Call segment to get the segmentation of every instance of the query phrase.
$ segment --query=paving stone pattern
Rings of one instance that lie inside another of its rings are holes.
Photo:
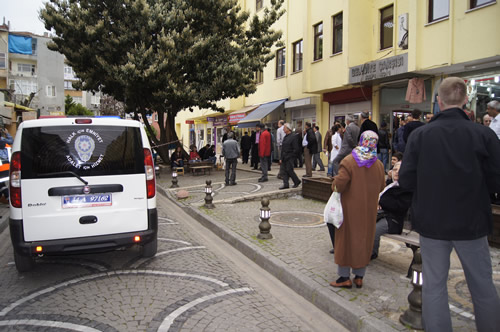
[[[19,274],[15,268],[8,230],[3,231],[0,236],[0,331],[150,331],[310,331],[307,327],[280,302],[265,295],[258,285],[246,280],[239,270],[206,248],[204,243],[184,225],[182,220],[169,219],[168,211],[159,204],[159,247],[157,256],[150,259],[140,258],[140,248],[99,254],[58,257],[45,257],[38,260],[33,272]]]

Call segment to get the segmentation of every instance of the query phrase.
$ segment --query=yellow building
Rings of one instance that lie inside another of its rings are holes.
[[[203,143],[219,144],[224,124],[235,125],[236,132],[252,123],[244,119],[242,113],[259,115],[253,121],[265,113],[257,114],[270,103],[279,104],[275,109],[258,119],[270,126],[275,126],[279,119],[283,119],[299,130],[306,120],[318,125],[323,136],[336,120],[344,121],[346,115],[356,115],[368,109],[376,123],[386,122],[392,131],[397,127],[400,117],[416,108],[426,113],[439,111],[434,102],[437,87],[441,79],[450,75],[463,77],[469,87],[469,108],[472,119],[481,119],[487,102],[500,96],[500,43],[495,33],[499,30],[500,5],[494,0],[451,1],[447,0],[420,1],[358,0],[333,1],[329,0],[299,1],[285,0],[286,13],[274,26],[283,31],[284,48],[273,50],[276,56],[257,78],[262,81],[253,95],[220,103],[227,110],[225,115],[215,119],[214,111],[179,112],[176,121],[176,129],[185,146]],[[242,7],[252,13],[259,12],[260,4],[269,5],[270,0],[240,0]]]

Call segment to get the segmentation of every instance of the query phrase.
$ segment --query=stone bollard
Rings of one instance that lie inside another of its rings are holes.
[[[177,173],[175,167],[172,172],[172,186],[171,184],[170,188],[176,188],[180,187],[178,185]]]
[[[206,183],[205,191],[206,195],[205,198],[205,202],[204,207],[208,209],[212,209],[215,208],[214,204],[211,202],[213,201],[212,192],[211,180],[207,180]]]
[[[400,317],[400,321],[403,325],[408,326],[413,329],[419,330],[423,330],[422,317],[422,286],[423,282],[422,277],[422,260],[421,256],[420,249],[416,249],[418,250],[414,253],[414,262],[412,268],[412,278],[411,282],[413,286],[413,290],[408,296],[409,307]]]
[[[271,232],[270,234],[271,225],[269,221],[271,214],[269,206],[270,202],[268,198],[263,198],[261,201],[260,217],[261,221],[259,224],[260,233],[257,236],[258,239],[271,239],[273,238]]]

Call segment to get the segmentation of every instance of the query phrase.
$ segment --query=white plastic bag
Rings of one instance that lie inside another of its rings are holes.
[[[330,197],[325,207],[324,212],[324,220],[326,223],[330,223],[334,225],[337,229],[340,228],[343,222],[343,212],[341,202],[341,195],[335,190]]]

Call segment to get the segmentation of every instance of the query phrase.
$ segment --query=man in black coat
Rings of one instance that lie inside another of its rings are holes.
[[[281,151],[281,159],[280,161],[283,165],[281,174],[283,179],[283,185],[278,189],[285,189],[289,188],[289,178],[292,178],[293,184],[294,182],[293,189],[299,186],[301,182],[298,177],[294,171],[294,161],[297,157],[300,152],[300,146],[298,140],[294,136],[291,131],[290,126],[287,122],[283,126],[285,134],[282,144]]]
[[[251,148],[251,167],[256,170],[258,169],[259,162],[260,162],[258,142],[257,140],[257,136],[260,136],[260,127],[256,126],[256,131],[252,131],[251,140],[252,147]]]
[[[303,143],[304,149],[304,162],[306,170],[304,177],[312,177],[312,157],[317,151],[317,143],[316,136],[312,128],[311,123],[307,122],[305,123],[306,133],[306,141],[307,145],[305,147]]]
[[[420,121],[421,116],[422,112],[418,109],[414,109],[411,113],[411,121],[410,121],[404,126],[403,137],[404,142],[406,143],[411,132],[417,128],[424,125],[424,123]]]
[[[376,123],[369,119],[369,111],[365,111],[361,113],[361,124],[360,129],[357,140],[358,144],[362,133],[369,130],[373,131],[378,134],[378,128],[376,124]]]
[[[251,150],[252,144],[251,138],[248,134],[248,132],[245,132],[244,136],[241,138],[241,142],[242,160],[242,164],[246,164],[248,163],[250,148]]]
[[[449,77],[442,82],[438,89],[438,103],[441,110],[429,123],[414,130],[408,138],[402,166],[399,175],[399,183],[402,188],[413,191],[411,218],[414,229],[420,234],[423,277],[422,302],[424,327],[426,331],[452,331],[451,319],[447,293],[447,283],[451,250],[455,249],[463,267],[474,307],[475,320],[478,331],[500,331],[500,300],[492,279],[492,266],[487,237],[492,228],[492,211],[488,194],[500,190],[500,141],[491,129],[471,121],[460,107],[467,102],[467,88],[463,79],[456,77]]]

